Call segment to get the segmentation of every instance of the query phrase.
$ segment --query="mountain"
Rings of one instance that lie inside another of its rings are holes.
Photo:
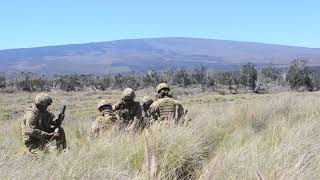
[[[257,65],[263,65],[271,62],[274,64],[285,65],[297,58],[309,59],[311,65],[320,65],[320,48],[310,48],[280,45],[246,42],[208,39],[188,38],[150,38],[144,39],[119,40],[115,41],[65,45],[43,47],[16,49],[0,50],[0,71],[27,71],[47,73],[94,73],[117,72],[156,70],[161,70],[173,67],[185,67],[187,68],[202,65],[218,69],[237,68],[242,64],[249,62],[255,63]]]

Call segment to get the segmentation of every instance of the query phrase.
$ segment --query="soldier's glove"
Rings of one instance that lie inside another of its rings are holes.
[[[54,136],[56,137],[59,136],[59,128],[56,128],[54,132]]]
[[[52,137],[56,137],[59,136],[59,128],[56,128],[54,132],[50,133],[49,134],[49,135],[52,139]]]

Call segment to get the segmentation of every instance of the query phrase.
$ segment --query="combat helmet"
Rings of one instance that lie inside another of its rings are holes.
[[[35,98],[35,104],[39,105],[43,105],[48,103],[51,104],[53,102],[51,97],[46,93],[39,93]]]
[[[148,110],[152,103],[154,102],[153,99],[148,96],[144,96],[142,99],[142,106],[144,110]]]
[[[101,100],[98,104],[97,107],[100,112],[101,110],[102,109],[100,108],[105,107],[109,109],[112,109],[112,104],[105,100]]]
[[[153,103],[153,99],[148,96],[144,96],[142,99],[142,103],[145,104],[152,104]]]
[[[122,95],[122,99],[127,100],[133,100],[135,98],[135,94],[134,90],[130,88],[126,88],[123,92]]]
[[[156,92],[158,93],[162,90],[165,89],[170,91],[170,89],[168,85],[169,84],[164,83],[160,83],[156,88]]]

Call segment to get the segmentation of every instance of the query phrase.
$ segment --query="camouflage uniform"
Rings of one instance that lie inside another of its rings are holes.
[[[170,90],[168,85],[164,83],[162,83],[157,86],[156,90],[158,94],[158,98],[150,107],[149,112],[152,118],[156,121],[162,122],[163,121],[171,122],[175,124],[176,124],[181,122],[184,115],[184,110],[181,104],[170,95]]]
[[[152,117],[150,116],[149,109],[151,105],[154,101],[148,96],[144,96],[142,99],[141,108],[142,106],[142,117],[143,117],[141,121],[140,122],[140,129],[144,129],[144,128],[149,126],[151,121],[152,121]]]
[[[153,99],[152,99],[148,96],[144,96],[142,100],[142,106],[141,104],[143,111],[143,117],[146,118],[150,118],[149,109],[152,103],[154,102]]]
[[[93,123],[90,132],[90,136],[91,138],[95,138],[102,134],[107,130],[113,128],[116,123],[118,118],[116,116],[113,112],[112,107],[112,105],[107,102],[108,101],[102,100],[98,105],[98,109],[100,113],[100,114]]]
[[[124,128],[127,127],[133,123],[137,123],[138,125],[141,123],[142,119],[142,109],[139,102],[134,101],[135,95],[134,91],[130,88],[126,88],[123,92],[122,96],[122,100],[114,106],[114,108],[116,111],[120,119],[119,126],[120,124],[120,128]]]
[[[23,141],[26,146],[30,152],[35,152],[38,150],[43,150],[50,141],[56,140],[56,147],[61,150],[66,148],[66,140],[64,130],[60,126],[59,122],[55,120],[55,116],[46,108],[52,103],[52,99],[48,95],[44,93],[40,93],[40,94],[36,96],[35,103],[31,108],[27,109],[21,122],[21,126]],[[55,129],[54,127],[59,127],[59,130],[59,133],[57,134],[54,133]]]

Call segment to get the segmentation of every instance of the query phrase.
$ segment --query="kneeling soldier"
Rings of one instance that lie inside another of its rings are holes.
[[[117,118],[118,119],[114,113],[113,114],[112,106],[111,104],[104,100],[103,100],[99,103],[98,104],[98,110],[100,113],[100,114],[93,123],[90,132],[90,138],[95,138],[102,134],[107,130],[112,128],[117,122]]]
[[[53,101],[49,95],[45,93],[41,93],[36,96],[35,100],[35,104],[29,109],[27,109],[22,120],[21,125],[22,134],[24,143],[30,152],[34,153],[38,150],[44,150],[47,144],[51,144],[51,142],[55,140],[56,148],[60,150],[66,148],[66,140],[64,131],[62,127],[60,127],[61,123],[64,118],[64,114],[60,114],[56,120],[54,114],[50,112],[47,108],[51,105]]]
[[[133,130],[138,128],[141,123],[142,119],[142,109],[140,105],[140,103],[135,101],[135,94],[134,90],[130,88],[126,88],[123,92],[121,101],[114,105],[114,108],[120,119],[119,120],[119,124],[121,129]]]
[[[165,83],[161,83],[156,87],[157,97],[158,99],[154,102],[151,105],[149,109],[150,116],[156,121],[160,122],[176,124],[180,124],[184,122],[184,116],[185,114],[183,106],[181,105],[179,101],[175,100],[170,93],[170,89],[168,85]]]

